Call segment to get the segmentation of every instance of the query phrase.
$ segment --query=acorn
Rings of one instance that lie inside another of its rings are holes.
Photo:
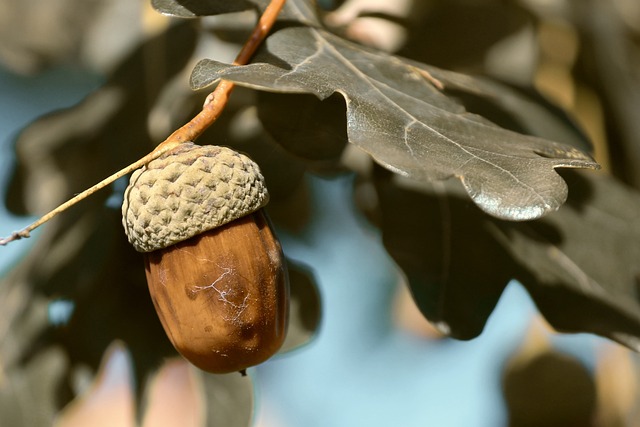
[[[189,141],[134,172],[125,193],[122,207],[123,223],[129,241],[136,250],[143,253],[149,291],[164,330],[177,351],[200,369],[213,373],[241,372],[270,358],[281,346],[286,334],[289,294],[287,271],[280,244],[263,209],[269,198],[265,183],[257,165],[249,158],[228,148],[216,146],[199,146]]]

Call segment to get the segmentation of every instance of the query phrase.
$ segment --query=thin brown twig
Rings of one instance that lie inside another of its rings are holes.
[[[8,237],[0,239],[0,245],[6,245],[12,241],[30,237],[31,232],[41,225],[47,222],[76,203],[84,199],[122,177],[145,165],[156,158],[175,148],[179,143],[165,144],[161,147],[148,154],[137,161],[124,168],[79,194],[60,205],[37,220],[25,228],[19,231],[13,233]]]
[[[164,142],[159,147],[165,143],[193,141],[199,136],[212,124],[216,121],[226,106],[229,97],[235,85],[231,82],[226,80],[221,80],[216,88],[208,97],[202,111],[189,122],[177,130]],[[264,11],[249,38],[237,56],[234,65],[243,65],[249,62],[255,52],[265,38],[275,22],[286,0],[272,0]]]
[[[23,229],[15,232],[5,238],[0,238],[0,245],[4,246],[13,241],[29,237],[31,232],[75,204],[112,183],[116,180],[147,164],[183,143],[197,139],[203,132],[217,120],[226,106],[230,95],[235,85],[231,81],[221,80],[214,91],[207,98],[208,102],[204,105],[202,111],[187,123],[174,132],[151,152],[134,163],[119,171],[65,202]],[[234,65],[243,65],[249,62],[254,53],[266,37],[276,20],[286,0],[272,0],[263,13],[249,38],[237,56]]]

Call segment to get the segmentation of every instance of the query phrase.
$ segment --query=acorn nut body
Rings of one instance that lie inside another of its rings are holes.
[[[143,252],[148,286],[156,310],[167,335],[177,350],[193,364],[208,372],[223,373],[243,370],[267,360],[281,347],[286,333],[288,305],[288,278],[281,247],[262,208],[268,202],[268,194],[257,165],[247,157],[227,148],[185,143],[133,173],[126,191],[122,208],[124,228],[129,240],[139,252]]]

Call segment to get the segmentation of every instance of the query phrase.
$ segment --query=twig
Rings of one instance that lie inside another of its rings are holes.
[[[205,131],[209,126],[215,122],[222,112],[235,85],[231,82],[226,80],[221,80],[215,90],[208,96],[202,111],[189,122],[174,132],[165,142],[180,142],[193,141]],[[234,65],[243,65],[247,63],[265,38],[275,22],[286,0],[272,0],[263,13],[249,38],[237,56]]]
[[[174,132],[164,141],[157,146],[155,150],[137,161],[82,192],[54,209],[23,229],[15,232],[5,238],[0,239],[0,245],[4,246],[13,241],[29,237],[31,232],[75,204],[114,182],[116,180],[147,164],[183,143],[197,139],[202,133],[218,119],[225,107],[234,86],[232,82],[225,80],[221,80],[215,90],[207,97],[207,101],[203,107],[202,111],[187,123]],[[237,56],[234,65],[242,65],[246,64],[266,37],[276,20],[286,0],[272,0],[261,16],[251,35]]]
[[[28,226],[21,230],[13,233],[8,237],[0,239],[0,245],[4,246],[12,241],[30,237],[31,232],[41,225],[47,222],[59,214],[80,201],[86,198],[122,177],[145,165],[151,161],[159,157],[178,146],[180,143],[163,143],[152,152],[91,187],[78,194],[46,214]]]

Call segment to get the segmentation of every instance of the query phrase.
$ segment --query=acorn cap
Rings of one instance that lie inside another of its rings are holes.
[[[135,171],[125,192],[122,206],[123,224],[129,242],[140,252],[149,252],[170,246],[254,212],[267,204],[269,196],[257,164],[247,157],[228,148],[216,146],[200,146],[189,142],[182,145]]]

